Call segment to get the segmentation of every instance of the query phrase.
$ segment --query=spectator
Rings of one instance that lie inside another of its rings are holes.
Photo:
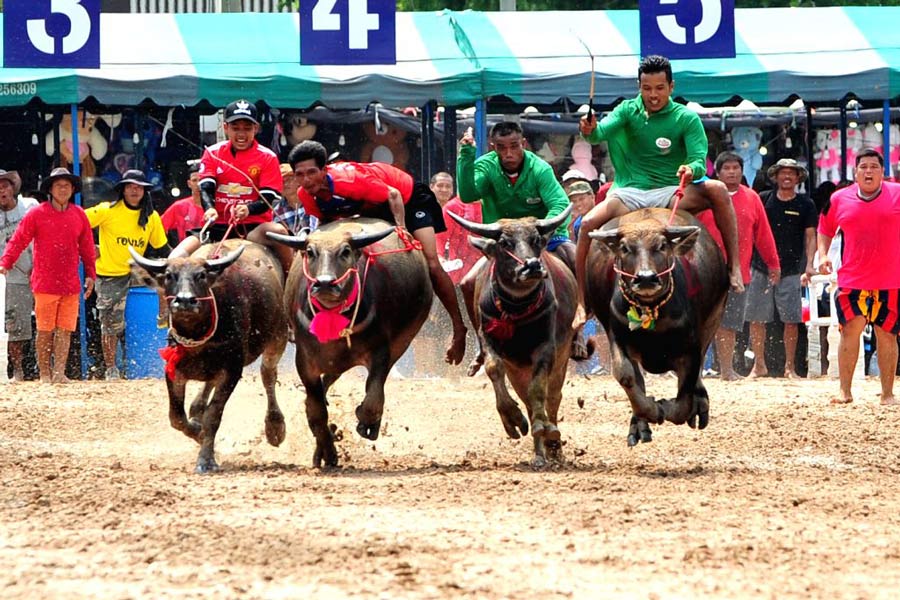
[[[32,241],[34,263],[31,278],[31,285],[34,295],[37,326],[37,354],[41,383],[70,383],[65,373],[71,336],[77,324],[81,286],[78,267],[80,257],[85,273],[85,297],[93,292],[95,273],[95,252],[91,228],[83,210],[70,202],[81,187],[81,179],[73,175],[65,168],[57,168],[41,183],[41,191],[49,193],[50,201],[33,208],[23,218],[0,259],[0,273],[7,274]]]
[[[138,170],[127,170],[115,187],[119,199],[113,202],[103,202],[85,211],[91,226],[98,228],[100,253],[96,266],[97,278],[97,306],[101,328],[101,338],[106,369],[105,380],[120,380],[120,373],[116,365],[116,352],[119,339],[123,336],[125,326],[124,311],[131,280],[130,256],[128,248],[132,247],[142,256],[150,246],[158,249],[167,247],[167,240],[161,219],[154,209],[149,193],[152,184],[147,181],[143,172]]]
[[[818,226],[819,273],[828,274],[832,273],[832,262],[828,253],[831,241],[839,228],[843,233],[842,263],[837,272],[838,291],[835,300],[838,320],[841,325],[838,355],[840,394],[830,401],[834,404],[847,404],[853,401],[851,383],[858,357],[860,336],[867,323],[873,325],[877,342],[882,405],[900,404],[892,394],[898,355],[896,339],[900,330],[900,252],[900,184],[883,181],[883,156],[875,150],[865,149],[856,156],[855,184],[838,191],[831,197],[830,206],[821,216]]]
[[[280,164],[280,170],[283,182],[283,189],[282,198],[276,201],[273,210],[274,222],[282,225],[293,235],[298,235],[302,229],[307,228],[314,231],[318,224],[318,219],[307,214],[298,196],[299,183],[289,164]]]
[[[34,300],[29,281],[32,270],[32,251],[29,245],[6,275],[6,313],[4,317],[8,340],[7,349],[10,362],[13,368],[13,381],[19,382],[24,381],[25,376],[23,362],[25,346],[32,340],[32,316]],[[0,255],[2,255],[8,242],[27,212],[38,205],[37,201],[27,197],[17,198],[21,185],[21,179],[16,171],[7,171],[0,169],[0,214],[3,220],[0,224]]]
[[[481,257],[481,253],[468,242],[468,232],[446,214],[451,212],[471,222],[482,223],[482,208],[480,202],[466,204],[460,201],[459,197],[454,195],[454,179],[448,172],[440,172],[431,177],[430,187],[442,208],[446,231],[436,234],[438,253],[443,265],[454,285],[458,286],[465,275]]]
[[[780,265],[773,236],[763,204],[756,192],[741,183],[743,179],[743,158],[735,152],[726,151],[719,154],[714,162],[718,179],[725,185],[732,200],[737,220],[739,260],[744,284],[749,285],[751,281],[751,258],[755,248],[768,268],[768,281],[774,285],[780,280]],[[738,379],[733,367],[733,357],[736,340],[736,333],[742,331],[744,327],[748,293],[729,290],[721,323],[715,341],[720,367],[721,378],[727,382]],[[698,219],[706,226],[724,254],[725,248],[710,210],[699,213]]]
[[[165,231],[171,236],[175,244],[180,243],[186,236],[189,230],[203,228],[203,209],[201,203],[199,184],[199,163],[191,166],[189,172],[188,186],[192,195],[178,200],[162,213],[161,221]]]
[[[758,255],[753,257],[751,280],[747,301],[746,319],[751,322],[751,348],[756,357],[751,377],[767,376],[768,372],[765,356],[766,323],[773,321],[776,308],[784,327],[785,377],[796,377],[795,357],[798,337],[798,325],[802,320],[801,295],[801,275],[805,273],[809,278],[813,273],[813,260],[815,252],[817,216],[815,206],[805,194],[799,194],[795,188],[807,178],[807,170],[794,159],[782,158],[768,169],[767,176],[777,187],[761,195],[772,231],[781,268],[781,278],[776,284],[772,282],[768,267]]]

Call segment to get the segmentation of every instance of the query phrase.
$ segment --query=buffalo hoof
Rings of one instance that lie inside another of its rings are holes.
[[[536,454],[533,459],[531,464],[533,469],[543,469],[548,466],[548,462],[546,458],[540,455]]]
[[[356,429],[360,436],[373,441],[377,439],[379,435],[381,418],[374,421],[364,422],[363,416],[363,408],[360,404],[356,409],[356,416],[359,422]]]
[[[501,421],[508,436],[512,439],[517,439],[528,434],[529,429],[529,425],[528,421],[522,413],[517,408],[514,415],[505,415],[500,412]]]
[[[629,432],[627,438],[627,443],[629,447],[633,447],[639,443],[648,443],[652,441],[652,432],[646,420],[640,419],[633,415],[629,427]]]
[[[317,444],[313,459],[313,468],[320,468],[324,467],[331,468],[338,466],[338,456],[334,444],[330,442],[323,444]]]
[[[473,359],[470,363],[467,368],[466,374],[470,377],[474,377],[479,371],[483,365],[485,357],[483,351],[479,351],[477,355]]]
[[[285,440],[286,430],[285,421],[282,413],[278,412],[272,412],[267,414],[265,425],[265,433],[268,443],[273,446],[278,446]]]
[[[198,460],[195,469],[195,474],[209,474],[217,472],[221,469],[214,459],[208,459],[198,458]]]
[[[562,463],[564,459],[562,449],[562,443],[558,440],[545,440],[545,448],[549,459],[557,463]]]
[[[202,442],[201,434],[202,432],[202,426],[200,422],[196,420],[192,419],[187,422],[187,427],[183,431],[184,434],[198,443],[198,444]]]

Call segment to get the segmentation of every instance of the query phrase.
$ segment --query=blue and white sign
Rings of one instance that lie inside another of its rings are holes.
[[[735,47],[734,0],[639,0],[641,47],[641,56],[659,54],[672,59],[733,58],[736,54]]]
[[[100,68],[100,0],[5,0],[4,5],[4,68]]]
[[[300,0],[300,25],[301,65],[341,65],[396,64],[396,0]]]

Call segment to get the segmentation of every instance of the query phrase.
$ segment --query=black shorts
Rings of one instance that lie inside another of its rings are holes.
[[[405,211],[406,229],[411,232],[428,227],[433,227],[436,234],[446,231],[446,225],[444,221],[442,209],[434,194],[426,184],[416,183],[409,200],[405,205]],[[394,223],[395,220],[386,201],[380,208],[377,214],[369,215]]]
[[[229,225],[220,223],[214,223],[208,227],[203,235],[209,237],[200,241],[204,243],[211,242],[218,242],[223,240]],[[228,239],[239,238],[244,238],[257,227],[261,223],[250,223],[242,224],[240,223],[235,225],[228,234]],[[201,229],[192,229],[187,232],[195,237],[199,236]]]

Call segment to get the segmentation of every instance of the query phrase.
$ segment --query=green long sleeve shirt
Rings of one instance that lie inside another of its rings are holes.
[[[680,165],[690,165],[694,181],[705,175],[708,142],[701,120],[697,114],[670,99],[666,107],[655,113],[646,113],[640,95],[633,99],[623,101],[608,115],[601,119],[594,131],[586,139],[591,145],[607,140],[610,158],[615,169],[614,187],[631,187],[643,190],[648,190],[680,184],[677,172]]]
[[[514,185],[503,171],[497,152],[490,152],[476,159],[476,150],[474,146],[464,145],[460,148],[457,164],[457,181],[459,197],[462,202],[469,203],[482,200],[483,223],[492,223],[503,218],[519,218],[531,216],[539,219],[552,218],[562,213],[570,202],[563,189],[557,180],[551,166],[535,154],[526,150],[522,169]],[[568,237],[568,218],[553,234]]]

